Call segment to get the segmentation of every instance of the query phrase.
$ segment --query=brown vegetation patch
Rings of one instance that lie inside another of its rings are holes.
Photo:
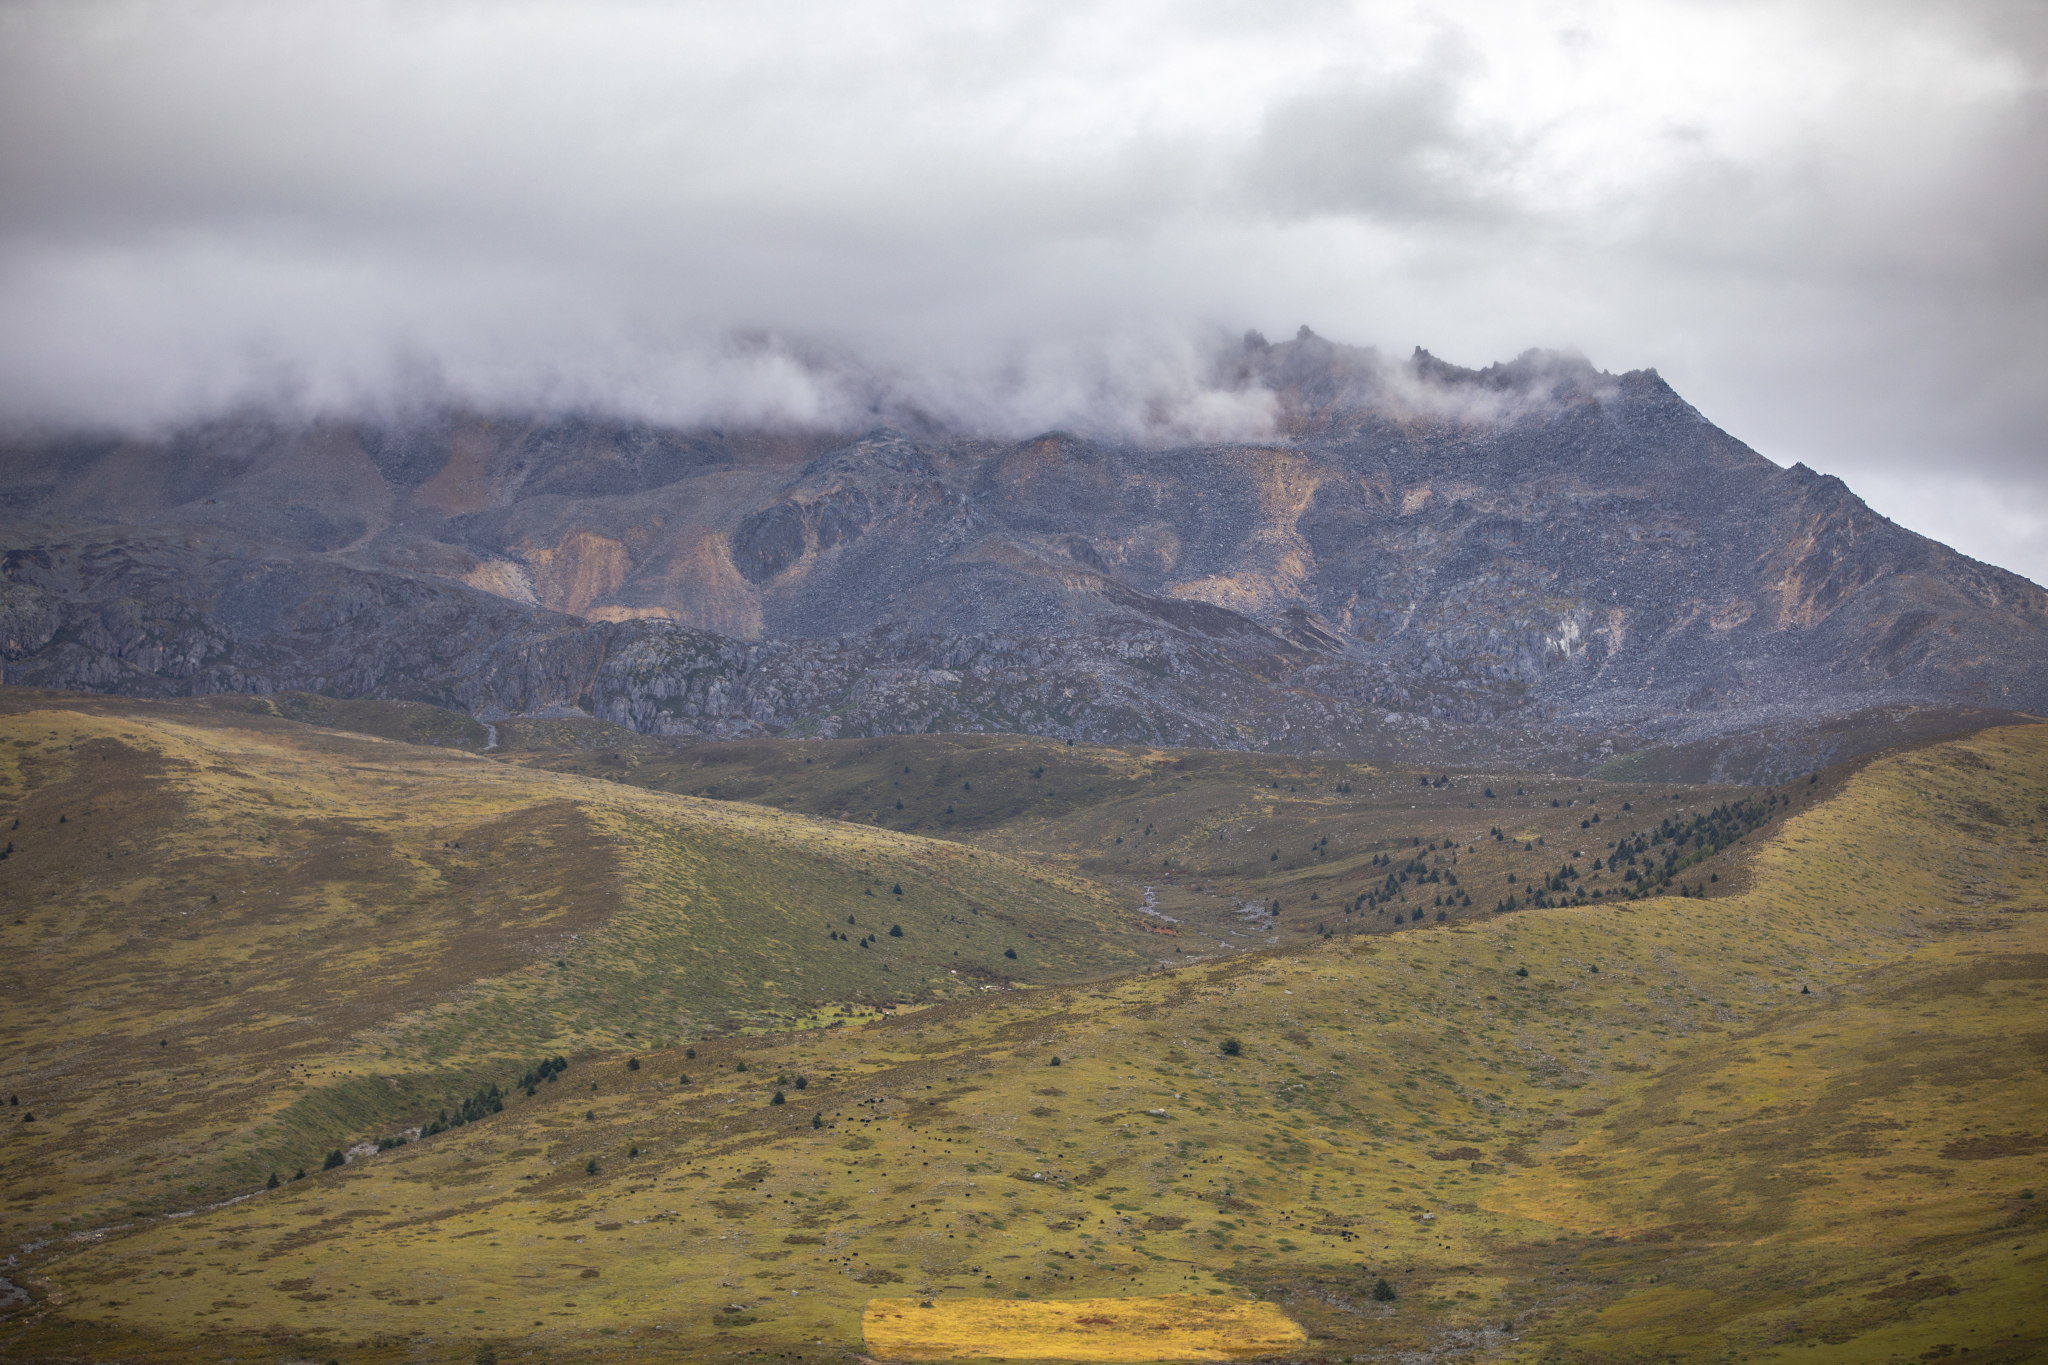
[[[1890,1286],[1863,1296],[1871,1300],[1916,1301],[1949,1296],[1962,1292],[1949,1275],[1933,1275],[1909,1279],[1902,1283]]]
[[[1990,1160],[2004,1157],[2023,1156],[2048,1149],[2048,1134],[2036,1135],[2024,1133],[2004,1134],[1952,1140],[1942,1148],[1939,1155],[1944,1159],[1953,1161]]]

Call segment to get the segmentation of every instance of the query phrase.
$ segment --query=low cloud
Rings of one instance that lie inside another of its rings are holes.
[[[666,420],[823,422],[893,403],[995,431],[1078,424],[1135,439],[1253,438],[1274,420],[1258,392],[1214,381],[1212,358],[1248,326],[1286,337],[1299,325],[1403,357],[1417,343],[1464,365],[1573,346],[1613,371],[1654,365],[1709,416],[1777,460],[1906,482],[1930,508],[1957,475],[2039,496],[2048,362],[2048,171],[2037,151],[2048,132],[2048,20],[2033,6],[1567,0],[1560,4],[978,5],[764,3],[742,8],[593,4],[44,2],[0,13],[0,418],[16,422],[160,425],[251,402],[308,410],[399,407],[444,399],[494,406],[599,407]],[[2024,535],[1997,550],[2013,568],[2048,577],[2048,542]]]

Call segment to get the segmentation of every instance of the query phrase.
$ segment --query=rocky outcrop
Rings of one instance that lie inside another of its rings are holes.
[[[1058,432],[1010,442],[902,426],[842,437],[661,431],[625,422],[443,414],[402,428],[228,420],[156,443],[80,438],[16,444],[1,488],[0,655],[8,682],[126,691],[314,691],[434,700],[489,715],[571,705],[658,734],[1012,728],[1098,739],[1360,750],[1431,725],[1542,737],[1542,744],[1685,742],[1889,705],[2048,710],[2048,594],[1877,517],[1837,479],[1774,465],[1713,426],[1650,371],[1607,376],[1576,358],[1537,354],[1474,372],[1419,354],[1399,365],[1307,335],[1229,358],[1224,382],[1270,388],[1283,430],[1267,443],[1146,448]]]

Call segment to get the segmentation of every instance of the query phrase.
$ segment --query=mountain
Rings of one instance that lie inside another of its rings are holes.
[[[651,734],[723,737],[1003,730],[1082,739],[1364,754],[1462,753],[1584,768],[1636,749],[1811,727],[1875,708],[1963,708],[1969,723],[2048,707],[2048,593],[1878,517],[1836,478],[1774,464],[1708,422],[1651,370],[1607,375],[1577,357],[1537,352],[1479,371],[1337,345],[1305,333],[1279,346],[1255,337],[1219,363],[1218,384],[1271,404],[1276,434],[1263,442],[1150,446],[1055,431],[1017,442],[932,428],[908,413],[860,434],[679,431],[610,418],[439,413],[384,423],[234,417],[151,440],[73,435],[15,439],[3,461],[0,644],[8,683],[152,695],[285,690],[434,701],[484,719],[579,711]]]

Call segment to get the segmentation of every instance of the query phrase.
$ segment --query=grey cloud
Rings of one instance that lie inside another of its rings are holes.
[[[1499,219],[1507,211],[1495,181],[1514,157],[1513,138],[1461,126],[1458,95],[1469,62],[1449,53],[1429,67],[1383,79],[1353,79],[1289,98],[1271,108],[1245,158],[1243,181],[1246,198],[1259,209],[1281,216],[1337,214],[1443,226],[1468,218]]]
[[[2016,514],[1989,531],[1981,489],[2006,489],[2009,508],[2045,506],[2048,221],[2048,23],[2032,5],[1606,3],[1262,6],[766,3],[757,6],[146,3],[0,7],[0,417],[15,421],[159,424],[255,401],[308,410],[425,403],[603,407],[670,420],[837,422],[886,402],[1000,430],[1069,423],[1136,437],[1256,434],[1272,414],[1214,376],[1217,339],[1311,322],[1323,335],[1480,365],[1536,346],[1576,347],[1613,371],[1654,365],[1708,415],[1770,456],[1872,481],[1901,513],[2036,578],[2048,577],[2048,531]]]

